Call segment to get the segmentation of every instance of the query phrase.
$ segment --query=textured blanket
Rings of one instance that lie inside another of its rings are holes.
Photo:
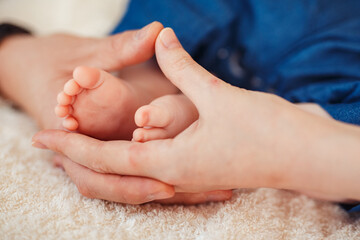
[[[234,197],[229,202],[187,206],[164,206],[157,204],[147,204],[139,206],[124,205],[100,200],[92,200],[81,196],[75,186],[61,169],[54,168],[50,161],[51,153],[31,148],[31,136],[37,131],[36,125],[27,115],[12,108],[10,104],[0,98],[0,239],[360,239],[360,219],[353,215],[349,215],[337,205],[314,200],[307,197],[286,191],[266,189],[251,190],[247,189],[235,191]],[[19,21],[26,22],[40,33],[47,33],[59,30],[65,30],[88,36],[100,36],[109,30],[122,13],[126,5],[126,1],[120,0],[94,1],[86,1],[76,0],[50,1],[45,0],[0,0],[0,20],[11,18]],[[43,18],[50,18],[45,22],[38,13],[43,13]],[[68,24],[72,20],[72,25]]]

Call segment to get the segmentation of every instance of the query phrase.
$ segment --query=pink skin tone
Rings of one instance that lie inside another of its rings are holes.
[[[155,99],[148,105],[146,105],[138,109],[135,114],[135,122],[139,128],[134,131],[133,136],[133,140],[139,142],[144,142],[152,140],[161,139],[173,138],[189,126],[198,119],[198,113],[196,108],[186,96],[182,94],[177,94],[175,95],[168,95]]]
[[[86,132],[87,135],[95,137],[99,139],[113,140],[118,139],[131,139],[133,130],[135,129],[134,115],[136,110],[141,106],[147,104],[153,99],[167,94],[176,93],[177,89],[165,84],[163,75],[156,76],[152,72],[147,74],[146,79],[140,82],[139,77],[135,79],[130,78],[125,80],[112,75],[102,70],[82,66],[75,69],[73,73],[73,78],[65,83],[63,90],[58,94],[57,99],[58,104],[55,108],[55,112],[58,117],[64,118],[62,124],[64,128],[70,131]],[[148,66],[142,66],[142,71],[146,73]],[[124,77],[129,77],[129,72]]]
[[[116,83],[117,95],[121,94],[121,99],[117,98],[112,100],[110,105],[108,100],[102,102],[106,109],[102,115],[113,114],[115,110],[121,109],[116,118],[129,120],[124,128],[118,131],[111,131],[105,128],[103,122],[95,121],[95,125],[91,127],[91,121],[82,111],[86,110],[85,106],[91,97],[97,98],[97,90],[88,96],[84,93],[80,94],[73,103],[73,113],[79,123],[78,131],[95,137],[99,139],[112,139],[116,138],[131,139],[133,131],[136,127],[133,117],[136,110],[141,106],[149,103],[154,99],[167,94],[174,94],[178,91],[163,75],[152,61],[144,62],[153,56],[156,37],[163,27],[160,23],[155,22],[147,26],[141,31],[130,31],[103,39],[81,38],[69,35],[55,35],[43,37],[26,36],[22,35],[9,37],[2,42],[0,48],[0,91],[2,96],[11,100],[34,118],[42,129],[62,127],[62,121],[53,113],[58,101],[62,103],[69,102],[70,98],[63,94],[58,95],[64,88],[65,83],[71,78],[76,67],[84,65],[110,72],[121,70],[119,77],[115,77],[105,74],[106,82]],[[222,201],[231,198],[231,191],[219,191],[197,194],[174,194],[173,187],[155,180],[140,177],[118,176],[113,176],[111,181],[116,182],[116,187],[112,188],[117,195],[112,199],[115,201],[134,204],[147,202],[157,199],[167,198],[166,203],[199,203],[209,201]],[[77,175],[93,177],[94,172],[73,163],[64,163],[62,156],[58,155],[53,158],[55,163],[64,167],[66,171],[83,192],[93,197],[82,188],[82,180]],[[118,105],[132,99],[137,95],[142,97],[126,111]],[[88,109],[98,110],[99,105],[91,104]],[[94,181],[100,182],[97,174],[95,174]],[[127,93],[134,89],[132,95]],[[120,100],[124,101],[115,105]]]
[[[199,115],[197,120],[174,138],[142,142],[128,141],[100,141],[81,134],[53,130],[40,132],[33,138],[35,146],[54,150],[64,155],[60,160],[65,168],[82,168],[68,175],[82,183],[77,183],[85,189],[90,189],[91,196],[98,198],[114,199],[117,195],[102,186],[118,186],[112,178],[118,174],[149,177],[173,185],[176,192],[201,192],[222,189],[267,187],[306,192],[310,192],[329,200],[340,199],[353,199],[360,200],[360,193],[358,189],[360,166],[358,159],[360,152],[360,128],[333,120],[326,115],[308,113],[319,111],[318,106],[307,105],[299,107],[271,94],[249,91],[231,86],[211,74],[194,62],[181,46],[171,29],[163,29],[156,41],[156,52],[158,63],[167,78],[183,92],[195,105]],[[151,104],[138,112],[139,118],[136,122],[141,126],[151,127],[155,122],[151,118]],[[92,178],[81,178],[82,174],[88,173],[92,169]],[[224,110],[224,106],[233,106],[232,111]],[[163,189],[163,194],[170,193],[168,189]],[[309,111],[303,111],[304,106]]]
[[[102,139],[128,139],[132,136],[121,134],[122,129],[135,129],[133,121],[129,121],[129,116],[135,116],[135,124],[141,128],[135,130],[132,137],[136,141],[146,141],[154,139],[161,139],[173,137],[183,130],[196,120],[198,116],[195,106],[182,94],[172,94],[157,98],[149,104],[138,109],[135,114],[135,110],[140,106],[149,102],[149,96],[142,91],[139,95],[136,87],[104,71],[98,69],[86,67],[79,67],[74,70],[73,78],[65,83],[63,91],[58,94],[57,99],[58,104],[55,108],[55,112],[58,117],[64,118],[62,123],[63,127],[70,131],[74,131],[78,130],[81,132],[87,131],[87,135],[103,136]],[[160,88],[158,95],[160,96],[164,94],[164,90]],[[102,123],[106,123],[101,128],[97,127]],[[143,81],[146,83],[152,83],[155,81]],[[96,122],[88,121],[95,118]],[[126,116],[125,121],[120,121],[125,118],[122,115]]]
[[[110,72],[121,70],[121,74],[133,85],[142,85],[144,94],[151,95],[144,101],[133,107],[133,111],[145,103],[165,94],[177,93],[177,89],[168,82],[156,69],[145,64],[137,65],[150,59],[154,53],[154,43],[159,31],[163,28],[161,24],[156,22],[147,26],[141,31],[130,31],[114,36],[103,39],[80,38],[68,35],[54,35],[43,37],[37,37],[22,35],[11,36],[1,43],[0,52],[0,90],[2,95],[10,99],[33,117],[41,128],[56,128],[62,125],[60,120],[53,114],[53,110],[56,105],[56,96],[61,90],[72,75],[73,70],[80,65],[84,65],[100,68]],[[124,129],[124,135],[130,136],[135,127],[134,123],[132,129]],[[152,77],[160,87],[156,87],[146,80]],[[158,89],[164,89],[162,93],[157,93]],[[142,72],[146,72],[148,75],[146,79]],[[83,133],[87,134],[88,129],[83,129]],[[144,34],[142,40],[137,38]],[[128,42],[126,47],[121,43]]]
[[[182,94],[172,94],[157,98],[148,105],[141,107],[134,113],[133,109],[140,105],[138,99],[145,99],[142,103],[147,103],[148,99],[143,93],[141,96],[135,94],[137,89],[126,82],[119,79],[104,71],[98,69],[86,67],[79,67],[74,70],[73,78],[65,83],[63,91],[58,94],[57,99],[58,104],[55,108],[55,114],[60,118],[64,118],[62,123],[63,127],[70,131],[74,131],[78,130],[82,133],[84,128],[88,135],[104,136],[109,140],[112,134],[113,138],[128,139],[130,136],[120,136],[121,131],[127,123],[126,129],[134,129],[133,123],[119,121],[124,113],[127,116],[135,116],[135,123],[139,128],[134,131],[132,140],[142,142],[157,139],[162,139],[174,137],[197,119],[198,115],[196,108],[187,97]],[[99,131],[97,126],[101,123],[106,123]],[[89,129],[95,129],[95,133],[91,134]],[[96,119],[95,124],[88,119]]]
[[[149,105],[145,105],[151,99],[146,92],[141,91],[129,82],[124,81],[102,70],[88,67],[77,67],[73,73],[73,78],[65,83],[63,90],[57,96],[57,105],[54,110],[56,115],[60,118],[64,118],[62,124],[65,129],[72,131],[86,132],[87,135],[109,140],[114,139],[129,139],[129,135],[121,134],[122,129],[134,129],[134,125],[133,121],[129,121],[129,116],[135,116],[135,122],[138,127],[132,135],[134,141],[142,142],[157,139],[162,139],[174,137],[197,119],[198,115],[196,108],[187,97],[182,94],[170,94],[155,99]],[[147,80],[143,84],[148,84],[152,86],[160,86],[156,82]],[[156,88],[159,96],[164,95],[164,89]],[[106,123],[101,128],[97,127],[102,123]],[[141,104],[146,106],[138,108]],[[91,119],[97,119],[93,123]],[[133,110],[137,109],[136,114]],[[151,97],[155,97],[153,93]],[[127,121],[120,121],[123,119]]]
[[[109,71],[117,70],[126,66],[136,63],[136,61],[130,59],[126,61],[120,60],[119,56],[129,56],[128,50],[141,48],[141,59],[151,57],[153,53],[145,54],[143,48],[148,49],[144,44],[148,44],[160,29],[159,23],[154,23],[148,30],[149,34],[137,47],[122,49],[118,43],[130,38],[132,43],[137,43],[132,39],[135,34],[131,32],[102,40],[78,38],[66,35],[55,35],[47,37],[38,38],[26,36],[14,36],[7,39],[0,46],[0,90],[2,94],[12,100],[29,113],[39,124],[40,128],[58,128],[61,124],[52,112],[56,104],[56,96],[64,86],[65,82],[70,79],[72,71],[76,66],[85,65],[100,68]],[[173,194],[171,187],[155,181],[150,181],[139,178],[129,178],[125,176],[116,176],[110,182],[127,182],[126,186],[117,186],[117,196],[111,196],[114,201],[125,202],[120,196],[127,195],[126,203],[141,203],[156,199],[154,193],[161,189],[167,192],[170,198]],[[213,192],[206,194],[194,194],[178,193],[172,198],[165,201],[169,203],[179,202],[184,203],[197,203],[207,201],[221,201],[231,197],[231,192]],[[81,191],[84,184],[79,177],[88,174],[98,180],[98,175],[93,172],[59,156],[54,159],[59,165],[60,161]],[[144,84],[153,68],[141,65],[124,69],[121,73],[125,80],[134,79],[133,86],[148,86],[148,92],[152,85]],[[142,141],[174,135],[178,130],[172,127],[160,125],[171,130],[164,135],[160,136],[146,135],[147,128],[134,131],[135,140]],[[139,109],[138,126],[151,125],[141,118],[142,113]],[[92,135],[98,138],[105,139],[104,132],[100,131]],[[93,194],[83,191],[87,196],[110,199],[93,193]],[[132,129],[125,132],[127,138],[131,138],[132,130],[136,128],[135,123]],[[131,188],[138,189],[137,194],[128,195]],[[163,94],[170,94],[178,91],[168,86],[169,91]],[[87,133],[92,128],[86,129],[85,125],[81,132]],[[155,72],[153,76],[158,79],[160,74]],[[59,101],[65,101],[61,95]],[[25,79],[23,72],[28,73]],[[136,139],[137,131],[140,137]],[[110,139],[116,137],[107,135]],[[82,117],[78,116],[81,124]],[[149,115],[156,115],[149,111]],[[195,117],[195,113],[188,116]],[[186,123],[178,128],[185,127]],[[83,124],[89,124],[88,120]],[[99,129],[104,128],[101,124]],[[80,98],[78,104],[82,103]],[[136,111],[136,107],[131,111]],[[135,186],[142,186],[141,188]]]

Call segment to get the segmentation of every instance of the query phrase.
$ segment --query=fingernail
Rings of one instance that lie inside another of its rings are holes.
[[[138,30],[136,34],[135,33],[135,38],[136,40],[140,40],[144,38],[145,38],[145,37],[147,34],[150,27],[151,23],[147,25],[142,28],[143,29]]]
[[[160,33],[159,37],[165,48],[171,49],[181,47],[181,45],[174,32],[171,28],[164,28]]]
[[[147,200],[150,201],[156,200],[165,199],[169,198],[173,196],[174,195],[166,192],[156,192],[158,193],[154,193],[147,196]]]
[[[44,149],[48,149],[45,145],[39,142],[34,141],[33,140],[31,145],[36,148]]]

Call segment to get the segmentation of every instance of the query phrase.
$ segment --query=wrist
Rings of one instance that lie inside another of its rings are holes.
[[[287,189],[312,192],[324,195],[348,199],[360,199],[359,191],[354,191],[358,188],[357,184],[359,180],[360,164],[356,160],[360,154],[360,129],[356,126],[342,123],[334,120],[316,116],[304,112],[299,114],[293,119],[294,129],[298,130],[293,135],[292,141],[289,141],[286,152],[282,161],[288,163],[283,166],[284,179],[286,179],[281,187]]]

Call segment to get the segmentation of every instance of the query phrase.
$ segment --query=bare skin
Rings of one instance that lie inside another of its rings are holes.
[[[61,58],[65,61],[65,56],[58,56],[57,54],[69,54],[65,51],[60,51],[49,56],[47,55],[48,48],[55,47],[59,40],[65,42],[64,49],[75,46],[79,48],[83,41],[90,42],[97,41],[93,39],[78,40],[68,36],[53,36],[38,40],[32,37],[23,36],[15,37],[13,39],[5,41],[1,53],[7,56],[0,58],[6,60],[1,62],[1,73],[0,88],[5,96],[12,100],[24,109],[37,120],[41,128],[58,128],[62,126],[58,118],[53,114],[53,110],[56,105],[56,96],[61,90],[66,82],[71,77],[73,69],[83,60],[82,54],[76,59],[67,60],[66,64],[61,63]],[[101,115],[91,116],[99,106],[88,104],[94,108],[84,108],[83,96],[78,96],[75,106],[77,106],[73,114],[81,120],[86,119],[81,125],[79,132],[101,139],[131,139],[132,133],[135,128],[135,124],[132,116],[139,107],[162,95],[175,93],[178,91],[157,69],[155,64],[148,63],[125,68],[121,72],[124,79],[119,79],[108,74],[105,76],[112,80],[107,87],[114,92],[108,96],[117,96],[112,98],[98,100],[97,98],[93,100],[104,106],[108,106]],[[23,57],[29,58],[26,62],[30,61],[37,63],[29,73],[27,65],[21,66],[22,62],[15,59]],[[60,61],[55,63],[61,66],[60,70],[55,76],[52,69],[44,66],[51,64],[55,64],[52,61]],[[117,124],[109,125],[109,118],[117,118]],[[21,56],[9,54],[15,52],[13,48],[19,48]],[[45,53],[32,51],[38,46]],[[26,82],[21,74],[24,72],[28,72]],[[39,78],[37,76],[40,71],[44,74]],[[145,56],[144,61],[152,55]],[[83,77],[84,73],[77,74]],[[14,73],[19,73],[15,78]],[[88,59],[85,63],[91,63]],[[11,78],[13,81],[6,81]],[[33,76],[37,78],[32,80]],[[104,89],[102,93],[107,92]],[[33,46],[29,50],[29,46]],[[102,120],[99,116],[103,116]]]
[[[135,128],[134,118],[133,117],[136,110],[140,107],[148,103],[152,100],[166,94],[176,93],[178,89],[168,84],[168,82],[160,72],[153,70],[157,67],[153,64],[148,63],[132,67],[137,71],[130,71],[125,69],[122,73],[123,79],[119,78],[99,69],[87,67],[77,67],[73,73],[73,78],[65,83],[63,91],[60,92],[57,98],[58,104],[55,109],[55,112],[58,117],[65,118],[63,121],[63,127],[71,131],[77,131],[101,139],[111,140],[126,139],[131,139],[132,133]]]
[[[173,138],[174,137],[188,127],[197,120],[199,115],[195,106],[184,94],[175,94],[173,95],[168,95],[155,99],[148,105],[143,106],[136,111],[135,116],[135,122],[138,127],[133,134],[133,141],[144,142],[159,139]],[[303,103],[295,105],[299,108],[315,115],[330,119],[332,119],[328,113],[318,105],[313,103]]]
[[[155,139],[162,139],[174,137],[183,130],[194,122],[198,117],[197,110],[190,100],[183,94],[170,94],[178,92],[177,88],[163,84],[167,79],[159,72],[152,70],[156,67],[151,64],[142,65],[144,66],[133,68],[138,71],[123,71],[122,75],[126,77],[130,76],[130,80],[125,81],[102,70],[88,67],[77,67],[73,73],[73,79],[66,82],[63,89],[57,96],[57,105],[55,108],[56,115],[60,118],[64,118],[62,122],[62,126],[69,131],[77,131],[101,139],[109,140],[130,139],[132,135],[134,141],[147,141]],[[135,127],[135,123],[139,128],[134,131]],[[140,74],[144,75],[144,78],[139,77]]]
[[[199,119],[174,139],[156,140],[143,143],[124,141],[115,141],[105,142],[96,140],[80,134],[57,131],[44,131],[34,136],[35,146],[51,149],[61,153],[68,157],[61,160],[65,165],[80,164],[85,168],[71,174],[74,179],[90,169],[104,177],[103,182],[114,184],[109,177],[105,181],[104,173],[111,177],[115,174],[140,175],[153,178],[174,185],[177,192],[198,192],[219,189],[268,187],[317,193],[329,199],[338,198],[360,200],[360,194],[358,187],[360,165],[358,160],[360,139],[360,128],[309,113],[290,103],[274,95],[249,91],[233,87],[212,75],[195,63],[180,45],[172,30],[166,29],[160,33],[156,43],[156,52],[159,65],[165,74],[195,105],[199,113]],[[96,197],[105,198],[112,194],[98,191],[99,183],[83,179],[83,183],[88,189],[92,189]],[[234,104],[234,112],[224,111],[224,104]],[[185,161],[191,158],[191,163]]]
[[[151,58],[154,53],[154,43],[159,32],[163,28],[161,24],[156,22],[144,28],[145,31],[131,31],[102,39],[89,39],[66,35],[55,35],[43,37],[37,37],[21,35],[9,37],[0,44],[0,87],[1,95],[11,100],[31,115],[42,129],[61,127],[62,121],[53,113],[57,102],[57,95],[64,88],[64,84],[71,78],[75,67],[83,65],[103,69],[110,72],[122,69],[121,78],[132,82],[134,86],[140,83],[136,79],[143,81],[149,78],[149,64],[130,67]],[[135,204],[147,202],[157,199],[167,199],[168,203],[180,202],[185,203],[197,203],[209,201],[221,201],[231,198],[231,191],[197,194],[174,194],[173,187],[158,181],[142,177],[114,176],[113,179],[117,184],[114,191],[117,195],[114,200],[121,202]],[[170,90],[167,94],[176,93],[177,89],[166,80],[161,88]],[[69,175],[80,170],[79,166],[71,165],[71,167],[64,167]],[[125,129],[121,136],[130,136],[135,127],[135,123],[132,129]],[[53,160],[57,163],[60,156],[56,156]],[[160,76],[156,72],[151,76]],[[90,129],[83,129],[84,133]],[[78,180],[76,184],[82,184]],[[153,100],[149,98],[148,102]]]
[[[198,113],[196,108],[190,100],[184,94],[177,94],[173,95],[168,95],[155,99],[148,105],[146,105],[138,109],[135,114],[135,122],[139,128],[134,131],[133,136],[133,141],[144,142],[159,139],[173,138],[174,137],[185,129],[198,119]]]
[[[62,126],[69,130],[81,132],[99,139],[130,139],[130,135],[135,126],[131,116],[133,116],[136,109],[135,122],[138,127],[133,133],[133,141],[145,142],[150,140],[172,138],[192,124],[198,117],[198,113],[195,107],[189,99],[182,94],[174,94],[156,98],[168,93],[176,92],[176,89],[163,83],[167,81],[162,74],[153,70],[157,67],[152,64],[143,64],[122,72],[122,76],[131,80],[125,81],[102,70],[86,67],[79,67],[74,70],[73,74],[73,78],[65,83],[63,91],[60,92],[57,98],[58,105],[55,109],[56,115],[61,118],[66,117],[63,121]],[[318,115],[329,118],[330,116],[318,106],[314,104],[298,104],[299,108]],[[324,197],[317,193],[306,194],[321,198],[329,199],[328,195]],[[144,105],[155,98],[149,105]],[[333,200],[339,201],[343,199],[334,198]]]
[[[57,94],[62,90],[64,85],[71,77],[74,69],[80,65],[94,66],[99,67],[107,71],[123,70],[125,76],[127,71],[131,72],[126,77],[134,79],[133,83],[136,84],[138,77],[135,73],[142,71],[126,70],[122,68],[139,63],[144,62],[152,57],[154,52],[153,47],[154,42],[157,35],[162,28],[161,23],[155,23],[144,29],[150,33],[144,39],[136,41],[136,31],[134,31],[104,39],[93,39],[79,38],[68,35],[54,35],[46,37],[36,37],[21,35],[7,38],[1,45],[0,52],[0,84],[1,94],[10,99],[27,112],[36,120],[41,128],[55,128],[61,126],[61,121],[53,114],[53,110],[56,105]],[[163,93],[172,93],[177,91],[166,79],[155,82],[165,89]],[[127,49],[123,49],[121,42],[128,38],[134,43]],[[123,60],[117,54],[121,53],[135,59]],[[144,68],[145,65],[139,65],[138,68]],[[161,75],[157,73],[156,78]],[[155,94],[154,98],[160,96]],[[132,132],[133,128],[127,131]],[[87,129],[83,129],[85,134]],[[148,102],[152,101],[149,97]]]

